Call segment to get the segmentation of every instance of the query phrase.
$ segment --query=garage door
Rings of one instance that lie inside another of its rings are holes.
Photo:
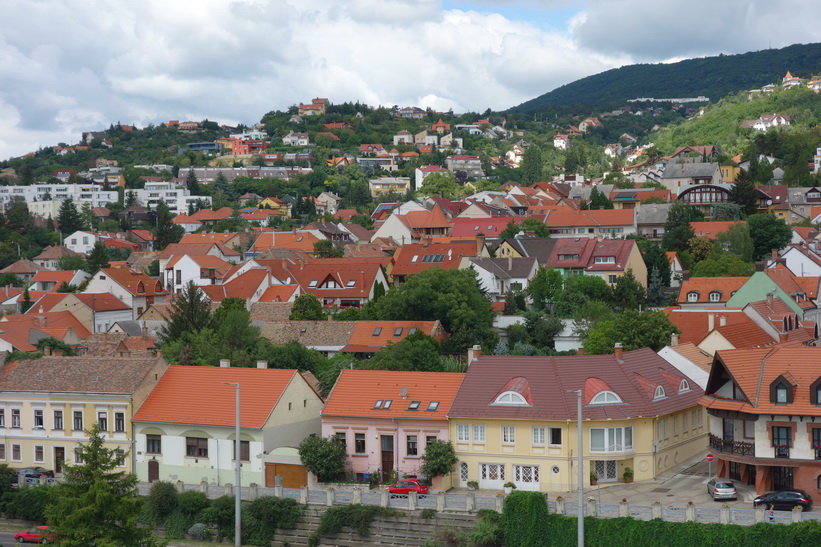
[[[276,485],[275,476],[279,475],[282,479],[282,486],[286,488],[298,488],[302,486],[307,486],[307,470],[303,465],[286,464],[266,463],[265,476],[266,487],[273,487]]]

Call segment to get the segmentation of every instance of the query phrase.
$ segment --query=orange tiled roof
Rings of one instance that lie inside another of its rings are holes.
[[[771,336],[748,317],[743,315],[744,319],[737,324],[721,326],[716,327],[716,331],[720,334],[736,349],[743,349],[769,347],[776,345],[779,342]]]
[[[258,301],[263,303],[278,302],[288,302],[296,291],[299,289],[298,285],[272,285],[265,290]]]
[[[143,296],[164,295],[169,294],[163,288],[161,282],[152,278],[143,272],[132,268],[106,268],[99,271],[96,275],[104,274],[128,291],[133,295]]]
[[[262,232],[250,249],[255,252],[260,252],[269,249],[296,249],[311,253],[313,252],[314,243],[320,240],[317,236],[310,232],[295,232]]]
[[[233,232],[226,233],[220,232],[213,233],[191,234],[185,234],[179,242],[180,245],[195,244],[209,244],[214,243],[225,244],[236,237],[239,233]]]
[[[235,426],[235,388],[231,385],[225,385],[224,382],[239,382],[241,386],[241,404],[240,415],[241,427],[259,429],[263,427],[288,385],[299,372],[292,369],[259,369],[255,368],[170,366],[133,418],[134,422],[153,422],[230,427]]]
[[[559,228],[581,226],[631,226],[635,224],[635,209],[609,210],[577,210],[567,207],[560,207],[550,212],[547,217],[545,224],[550,228]]]
[[[445,334],[439,321],[364,321],[357,321],[349,342],[350,345],[365,346],[376,346],[383,347],[391,343],[395,343],[418,331],[438,339],[441,343],[444,338]]]
[[[709,315],[713,315],[714,328],[721,325],[722,320],[727,325],[734,325],[744,322],[746,316],[742,313],[740,308],[722,308],[703,310],[695,310],[668,308],[664,310],[670,320],[680,331],[679,339],[682,344],[687,343],[699,344],[709,332]]]
[[[680,304],[688,303],[687,295],[691,292],[697,292],[698,296],[697,303],[710,303],[709,298],[709,294],[716,291],[720,292],[720,299],[718,303],[726,303],[736,291],[738,291],[749,279],[749,277],[691,277],[690,279],[683,281],[680,290],[678,300]]]
[[[445,420],[464,377],[462,373],[402,371],[353,370],[343,369],[330,395],[322,412],[322,416],[422,419],[435,420]],[[431,401],[439,401],[436,410],[429,410]],[[374,408],[377,399],[384,403],[378,410]],[[416,410],[409,409],[411,402],[419,402]],[[388,409],[382,408],[386,400],[392,401]],[[403,399],[402,388],[407,388],[406,395]],[[367,386],[367,394],[363,394],[363,386]]]

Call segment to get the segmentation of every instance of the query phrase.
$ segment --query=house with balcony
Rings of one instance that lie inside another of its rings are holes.
[[[780,346],[772,348],[744,349],[720,351],[716,353],[704,395],[699,402],[708,412],[709,448],[717,456],[716,475],[733,479],[743,484],[754,485],[757,493],[787,488],[804,489],[816,498],[821,492],[821,419],[821,383],[821,373],[818,367],[821,357],[821,348],[797,346]]]
[[[578,390],[582,397],[584,480],[587,487],[591,471],[604,483],[620,481],[627,467],[633,469],[635,481],[651,481],[661,473],[703,451],[707,438],[703,410],[697,403],[703,391],[695,382],[648,348],[624,352],[619,344],[612,355],[516,357],[484,355],[472,360],[449,413],[452,440],[459,460],[454,485],[467,486],[467,481],[477,481],[480,488],[501,489],[506,482],[513,482],[520,490],[564,492],[577,488],[575,460],[578,456],[577,393],[569,390]]]

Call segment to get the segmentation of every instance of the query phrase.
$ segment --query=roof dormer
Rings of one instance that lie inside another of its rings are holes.
[[[770,385],[770,403],[781,405],[791,404],[794,399],[794,384],[783,375],[779,375]]]

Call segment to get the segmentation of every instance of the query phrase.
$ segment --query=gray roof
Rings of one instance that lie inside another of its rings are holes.
[[[354,331],[356,323],[355,321],[285,321],[269,321],[261,327],[261,336],[267,338],[274,344],[286,344],[290,342],[296,342],[307,347],[343,347],[349,343],[350,338]]]
[[[662,175],[662,179],[679,178],[706,177],[715,175],[719,165],[715,163],[686,163],[670,162],[666,167]]]
[[[539,264],[547,264],[557,240],[553,238],[527,237],[520,237],[516,237],[504,240],[519,253],[522,257],[535,257]]]
[[[500,279],[521,278],[527,278],[534,270],[534,266],[538,266],[536,258],[532,257],[524,257],[522,258],[470,258],[471,263],[491,273],[496,277]]]
[[[638,210],[636,214],[636,225],[649,224],[665,224],[672,204],[666,203],[664,204],[643,204]]]
[[[595,188],[601,193],[608,197],[614,188],[614,184],[599,184],[594,186],[582,185],[573,186],[570,190],[569,199],[578,199],[589,200],[593,188]]]

